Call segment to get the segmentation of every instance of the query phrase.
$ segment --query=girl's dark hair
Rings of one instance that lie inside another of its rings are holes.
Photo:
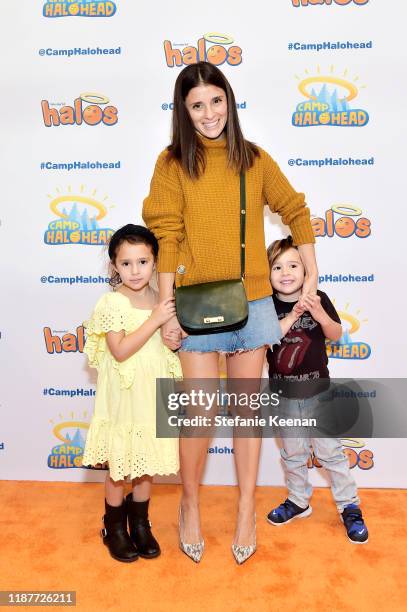
[[[208,62],[199,62],[188,66],[181,71],[176,80],[174,91],[172,122],[172,141],[168,148],[169,154],[169,159],[177,159],[192,178],[198,178],[205,168],[205,153],[203,144],[197,135],[188,111],[185,104],[185,100],[190,90],[199,85],[213,85],[222,89],[226,93],[228,111],[227,116],[226,131],[228,162],[238,173],[247,171],[253,165],[255,156],[259,156],[259,150],[254,144],[244,139],[239,122],[233,90],[223,73],[215,66]]]
[[[123,242],[128,242],[132,244],[144,244],[151,247],[155,260],[158,254],[158,242],[155,236],[150,230],[143,226],[131,224],[127,224],[116,231],[111,237],[108,244],[108,253],[111,263],[115,264],[118,250]],[[121,279],[119,273],[113,269],[108,283],[113,287],[121,283]]]

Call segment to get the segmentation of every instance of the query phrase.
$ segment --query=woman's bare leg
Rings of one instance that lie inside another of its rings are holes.
[[[183,487],[181,503],[183,519],[183,528],[181,536],[184,542],[191,543],[199,543],[202,539],[200,528],[199,503],[199,488],[206,460],[208,446],[210,438],[206,437],[180,437],[180,469]],[[179,355],[182,367],[184,379],[219,379],[219,359],[217,353],[198,353],[181,351]],[[199,413],[203,414],[203,409],[199,409]]]
[[[234,543],[240,546],[245,546],[253,544],[254,534],[255,494],[261,444],[261,437],[239,437],[238,430],[234,440],[234,454],[240,495],[239,500],[238,517]],[[239,385],[240,392],[251,393],[259,392],[260,381],[265,355],[265,347],[256,350],[233,354],[227,357],[227,370],[228,378],[237,379],[253,379],[246,386],[244,383]],[[255,412],[249,416],[255,416]]]

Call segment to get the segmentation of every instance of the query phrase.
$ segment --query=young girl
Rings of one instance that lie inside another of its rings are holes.
[[[114,290],[100,298],[90,320],[84,324],[87,334],[85,349],[90,365],[98,370],[98,376],[95,409],[88,433],[82,464],[93,466],[107,462],[109,467],[106,477],[104,527],[101,534],[113,558],[126,562],[134,561],[139,557],[152,558],[160,555],[160,547],[151,532],[151,525],[148,519],[148,508],[153,474],[163,475],[177,473],[179,466],[177,439],[158,439],[155,435],[155,391],[156,379],[182,376],[179,360],[161,341],[159,327],[175,315],[173,297],[158,303],[157,294],[150,286],[158,250],[158,243],[153,233],[141,226],[129,224],[120,229],[111,237],[108,250],[112,271],[110,282]],[[124,499],[124,480],[128,475],[132,481],[132,493]],[[126,529],[128,516],[130,534]]]

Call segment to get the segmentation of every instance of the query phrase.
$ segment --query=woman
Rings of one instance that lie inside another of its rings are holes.
[[[222,72],[210,63],[200,62],[182,69],[175,83],[171,145],[159,155],[151,183],[150,195],[144,200],[143,219],[159,240],[160,247],[157,267],[159,280],[160,301],[173,295],[174,280],[176,286],[238,278],[240,271],[239,173],[245,172],[247,197],[245,250],[246,270],[244,282],[249,304],[249,321],[240,331],[186,337],[175,316],[162,327],[163,342],[172,350],[178,349],[185,378],[219,379],[219,353],[226,354],[228,378],[260,379],[266,348],[280,341],[281,332],[272,300],[264,233],[263,209],[266,202],[272,211],[280,214],[284,223],[289,226],[306,271],[303,294],[316,292],[317,270],[313,244],[315,240],[303,194],[296,193],[270,156],[259,147],[245,140],[240,128],[233,91]],[[180,456],[183,491],[180,509],[180,548],[195,561],[200,562],[203,551],[199,511],[199,486],[204,467],[209,438],[180,438]],[[234,454],[240,493],[236,531],[232,551],[238,564],[247,560],[256,550],[255,525],[255,493],[261,438],[234,438]]]

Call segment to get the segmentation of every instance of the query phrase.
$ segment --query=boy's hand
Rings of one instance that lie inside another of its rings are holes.
[[[299,302],[297,302],[294,306],[292,310],[296,316],[296,320],[305,312],[306,308],[302,306],[301,306]]]
[[[298,302],[297,302],[292,309],[280,322],[284,321],[284,329],[282,328],[284,335],[288,332],[289,328],[296,322],[306,309],[300,306]]]
[[[170,320],[175,314],[175,297],[169,297],[164,300],[155,306],[154,306],[151,318],[160,326]]]
[[[321,304],[321,300],[320,296],[313,294],[308,294],[301,297],[298,303],[303,309],[309,311],[315,320],[319,322],[319,320],[325,316],[326,314]]]

